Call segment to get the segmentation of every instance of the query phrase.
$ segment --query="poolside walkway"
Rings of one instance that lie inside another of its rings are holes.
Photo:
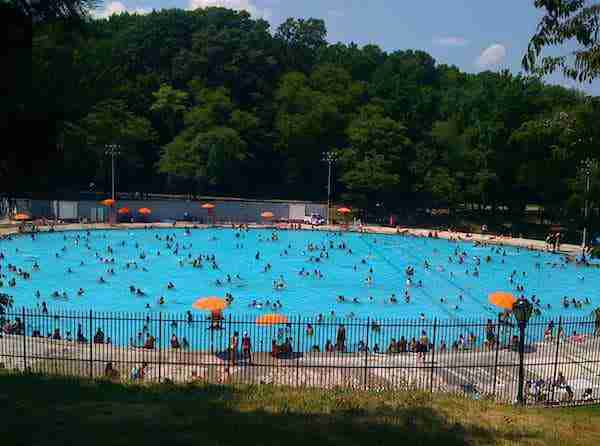
[[[0,362],[5,368],[23,371],[26,367],[35,372],[88,377],[102,377],[106,363],[110,361],[120,374],[120,379],[128,381],[131,368],[147,362],[146,380],[184,383],[196,380],[212,383],[232,382],[254,384],[273,384],[300,387],[368,389],[372,391],[385,390],[419,390],[488,395],[496,395],[497,399],[509,402],[516,400],[518,376],[518,354],[508,349],[485,351],[436,354],[434,363],[431,354],[421,363],[413,353],[395,354],[349,353],[302,353],[289,359],[275,359],[268,353],[254,353],[252,365],[239,357],[236,365],[228,366],[225,353],[191,352],[170,349],[152,350],[120,347],[102,344],[87,344],[6,334],[0,340]],[[574,392],[575,399],[580,399],[586,389],[591,388],[594,398],[600,398],[600,337],[590,337],[578,345],[566,340],[558,350],[554,343],[535,343],[525,357],[526,379],[543,379],[551,383],[561,371]],[[554,400],[560,400],[568,396],[564,390],[554,389]]]

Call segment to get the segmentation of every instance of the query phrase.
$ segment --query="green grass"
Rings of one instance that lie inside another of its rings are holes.
[[[0,445],[76,445],[80,446],[107,445],[143,446],[152,445],[300,445],[440,445],[445,446],[465,444],[600,445],[600,407],[560,409],[517,409],[497,404],[422,393],[401,393],[373,394],[340,390],[302,390],[267,386],[141,385],[118,384],[101,381],[73,380],[32,375],[1,374],[0,379]]]

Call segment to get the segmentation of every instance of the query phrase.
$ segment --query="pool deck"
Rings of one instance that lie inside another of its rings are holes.
[[[22,371],[26,368],[34,372],[86,377],[100,377],[108,360],[119,372],[119,380],[128,381],[131,368],[147,361],[146,381],[157,382],[167,379],[179,383],[187,382],[269,384],[302,387],[367,389],[371,391],[392,390],[409,391],[415,389],[469,394],[469,389],[475,388],[482,394],[496,395],[498,399],[508,402],[516,400],[518,369],[518,353],[506,349],[468,352],[436,353],[434,363],[430,352],[425,362],[420,362],[414,353],[393,354],[355,353],[304,353],[289,359],[275,359],[267,352],[253,353],[253,364],[240,358],[235,365],[228,366],[226,353],[192,352],[171,349],[149,350],[98,344],[83,344],[69,341],[27,337],[16,335],[4,335],[0,340],[0,363],[4,368]],[[543,379],[554,382],[557,372],[562,372],[578,400],[586,389],[591,387],[595,398],[600,398],[600,337],[589,337],[580,344],[564,341],[558,353],[554,342],[535,343],[525,356],[525,375],[527,379]],[[565,391],[555,390],[554,401],[567,397]]]
[[[436,231],[438,238],[448,240],[468,242],[476,242],[504,246],[511,246],[542,251],[547,251],[547,246],[544,240],[505,237],[488,234],[470,234],[446,231]],[[73,224],[62,224],[54,226],[54,231],[81,231],[99,229],[103,230],[118,229],[142,229],[148,226],[165,229],[174,228],[209,228],[213,227],[230,228],[232,224],[207,225],[179,222],[174,227],[172,223],[129,223],[109,224],[105,223]],[[404,227],[395,228],[379,226],[364,226],[361,232],[365,233],[399,235],[419,237],[427,237],[431,230],[418,228]],[[581,246],[569,244],[561,244],[558,253],[573,256],[581,255]],[[346,231],[347,229],[337,225],[324,225],[314,228],[310,225],[303,224],[300,229],[305,230],[330,231]],[[17,234],[18,224],[9,224],[0,227],[0,235]],[[289,224],[266,225],[258,224],[249,224],[249,228],[261,229],[278,227],[282,229],[289,229]],[[50,226],[37,226],[42,233],[49,230]],[[359,230],[350,229],[351,232],[359,232]]]

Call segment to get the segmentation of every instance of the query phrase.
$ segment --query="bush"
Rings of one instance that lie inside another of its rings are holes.
[[[591,257],[596,259],[600,259],[600,246],[596,246],[598,247],[593,248],[591,252]]]

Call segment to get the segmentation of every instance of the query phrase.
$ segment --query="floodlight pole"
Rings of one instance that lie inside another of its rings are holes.
[[[582,255],[585,256],[585,252],[587,241],[587,231],[589,204],[590,181],[591,177],[593,161],[590,159],[586,159],[583,164],[584,172],[586,179],[586,193],[585,198],[584,219],[584,223],[582,243]]]
[[[115,156],[118,156],[120,154],[119,150],[120,146],[116,144],[107,144],[105,147],[107,155],[111,156],[111,170],[112,174],[111,181],[111,189],[112,193],[111,198],[116,201],[115,186]]]
[[[337,158],[337,153],[333,151],[325,152],[324,156],[323,161],[328,163],[328,183],[327,192],[328,196],[327,203],[327,224],[330,225],[331,223],[330,217],[331,201],[331,186],[332,164],[336,162]]]
[[[115,156],[117,156],[121,153],[119,152],[120,146],[117,144],[107,144],[105,147],[106,151],[105,154],[111,156],[111,197],[113,201],[116,201],[115,184]],[[115,215],[117,214],[112,214]],[[115,220],[116,222],[116,217]]]

